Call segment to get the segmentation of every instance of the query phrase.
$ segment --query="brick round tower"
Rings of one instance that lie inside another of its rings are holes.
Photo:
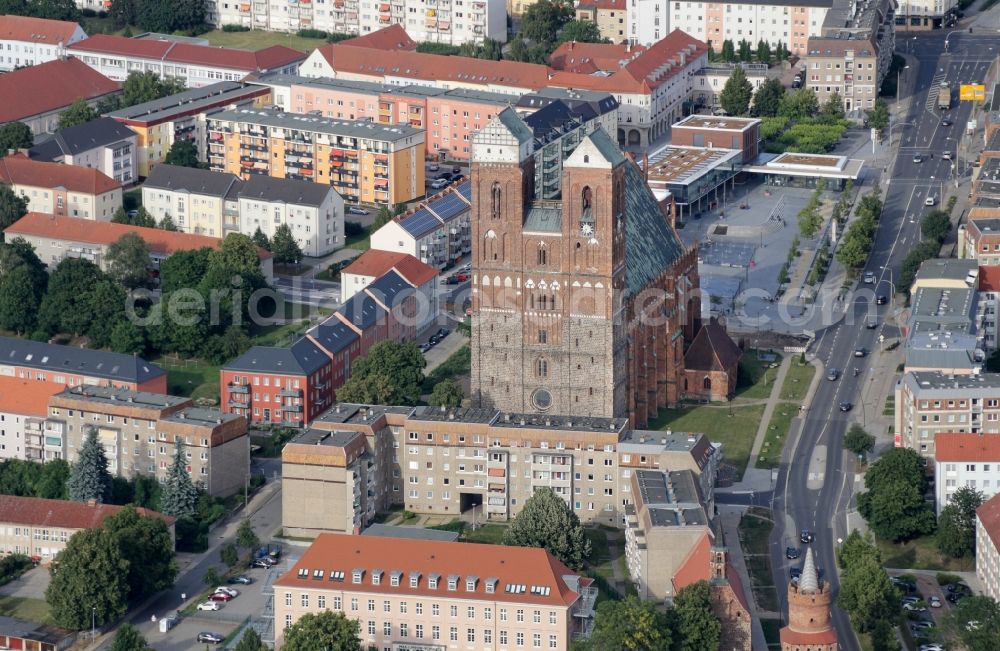
[[[800,651],[807,648],[811,651],[837,651],[838,647],[836,632],[832,629],[830,610],[832,598],[830,583],[819,580],[811,550],[807,549],[802,573],[797,584],[790,583],[788,589],[789,624],[780,631],[781,651]]]

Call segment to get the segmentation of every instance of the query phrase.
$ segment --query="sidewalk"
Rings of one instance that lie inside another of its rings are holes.
[[[743,585],[744,597],[747,603],[751,605],[751,649],[768,649],[760,618],[764,616],[778,619],[782,619],[781,614],[758,610],[752,590],[752,584],[746,565],[738,533],[739,522],[746,507],[719,504],[718,509],[718,520],[721,526],[723,538],[729,553],[729,562],[738,574]]]

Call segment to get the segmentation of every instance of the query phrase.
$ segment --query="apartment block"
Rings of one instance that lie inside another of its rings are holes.
[[[36,558],[43,563],[49,563],[65,548],[69,539],[79,531],[101,527],[106,519],[128,507],[93,502],[81,502],[10,495],[0,495],[0,550],[8,554],[23,554]],[[140,516],[159,519],[166,523],[173,539],[175,518],[158,512],[140,507],[135,509]]]
[[[741,67],[755,92],[769,77],[770,66],[766,64],[744,63],[731,64],[719,63],[700,69],[693,80],[693,99],[696,105],[712,109],[714,114],[721,107],[720,96],[725,85],[737,66]]]
[[[1000,266],[1000,218],[969,219],[960,234],[964,237],[964,257],[971,258],[977,261],[981,266]]]
[[[595,23],[602,37],[614,43],[621,43],[627,41],[629,24],[627,17],[628,10],[626,4],[626,0],[582,0],[576,6],[576,20]]]
[[[953,0],[901,0],[896,10],[895,23],[898,30],[905,31],[931,30],[953,25],[947,25],[948,19],[953,16],[957,19],[958,4]]]
[[[181,79],[188,88],[197,88],[222,81],[241,81],[249,75],[271,72],[295,74],[306,55],[287,46],[275,45],[256,51],[207,46],[167,39],[139,39],[113,35],[99,34],[66,47],[66,53],[108,78],[117,81],[124,81],[132,70],[153,72],[163,78]]]
[[[42,462],[61,457],[61,446],[46,446],[44,431],[44,423],[47,411],[49,397],[64,390],[66,385],[49,381],[37,381],[10,376],[0,376],[0,459],[22,459]]]
[[[784,44],[792,54],[802,56],[806,53],[809,38],[821,36],[827,16],[833,5],[832,0],[791,0],[787,3],[770,4],[762,0],[749,0],[715,3],[704,3],[691,0],[669,3],[669,29],[680,29],[698,39],[712,43],[716,52],[721,51],[722,43],[727,39],[736,45],[746,39],[755,49],[759,40],[767,41],[773,49],[778,43]],[[667,16],[661,16],[660,3],[650,2],[639,5],[640,9],[629,19],[636,23],[636,34],[648,33],[651,24],[641,24],[651,20],[655,29],[658,18],[667,24]],[[650,16],[647,7],[652,8],[654,12]],[[638,43],[647,44],[643,39],[637,39]]]
[[[460,45],[466,43],[481,43],[487,38],[503,42],[507,40],[507,14],[504,0],[477,0],[465,3],[461,0],[393,0],[389,2],[374,0],[338,0],[326,1],[270,0],[263,2],[229,2],[214,0],[207,4],[207,22],[219,26],[232,24],[270,31],[295,32],[301,29],[317,29],[333,33],[368,34],[393,25],[403,28],[416,41]]]
[[[255,175],[245,181],[233,174],[161,164],[155,167],[143,185],[143,205],[154,218],[161,220],[169,215],[182,232],[221,238],[233,231],[251,236],[259,229],[270,238],[281,225],[287,225],[305,256],[325,256],[344,245],[344,201],[333,188],[312,182]]]
[[[942,432],[935,435],[935,486],[937,514],[950,503],[954,492],[963,487],[967,487],[980,492],[988,499],[1000,492],[1000,433],[974,433]]]
[[[53,20],[26,16],[0,15],[0,72],[8,72],[20,67],[28,67],[55,60],[62,56],[65,47],[88,37],[78,23],[70,21]]]
[[[425,264],[410,254],[381,251],[373,248],[360,255],[347,267],[341,271],[341,301],[346,302],[392,270],[417,290],[414,296],[417,300],[416,307],[418,319],[415,328],[418,333],[438,319],[440,311],[439,298],[439,277],[437,269]]]
[[[411,208],[402,214],[395,217],[372,234],[371,245],[373,249],[389,252],[402,253],[413,256],[423,263],[440,270],[450,265],[471,252],[471,183],[466,181],[448,188]]]
[[[88,220],[109,221],[123,202],[121,183],[95,169],[29,159],[24,153],[16,153],[0,158],[0,181],[10,185],[13,191],[26,199],[28,211]]]
[[[179,438],[184,442],[189,463],[187,469],[193,480],[212,496],[226,496],[243,489],[249,479],[249,439],[246,420],[240,416],[198,407],[188,398],[105,387],[77,386],[50,397],[46,426],[47,436],[61,439],[65,457],[70,464],[77,460],[78,451],[90,428],[95,428],[109,460],[109,472],[127,479],[143,474],[165,481],[175,450],[175,441]]]
[[[908,447],[929,458],[935,456],[935,438],[942,433],[1000,434],[1000,374],[986,373],[975,375],[949,375],[939,372],[906,372],[897,382],[895,390],[895,404],[894,427],[896,447]]]
[[[284,649],[283,632],[305,614],[333,610],[360,622],[361,644],[381,648],[446,648],[450,643],[474,651],[510,648],[568,649],[572,638],[588,635],[592,627],[597,592],[592,580],[567,568],[544,549],[408,539],[403,546],[397,538],[326,533],[319,536],[290,571],[275,581],[275,649]]]
[[[228,172],[248,179],[253,174],[310,181],[331,186],[347,201],[391,205],[407,202],[424,194],[424,131],[405,125],[385,126],[363,121],[336,120],[308,114],[294,114],[272,109],[253,111],[243,109],[222,111],[209,116],[208,130],[209,150],[208,159],[211,170]]]
[[[977,509],[976,518],[976,575],[982,585],[984,594],[995,600],[1000,600],[1000,496],[994,496]]]
[[[125,125],[135,133],[138,156],[137,175],[143,178],[147,177],[155,166],[163,161],[175,141],[185,139],[195,144],[198,150],[199,160],[207,161],[207,145],[206,114],[225,108],[259,107],[270,104],[270,94],[267,88],[234,81],[220,81],[159,99],[111,112],[107,116]]]
[[[27,154],[32,159],[98,170],[124,186],[139,182],[137,172],[138,164],[137,136],[130,128],[108,117],[103,117],[86,123],[56,131],[51,138],[32,147]]]

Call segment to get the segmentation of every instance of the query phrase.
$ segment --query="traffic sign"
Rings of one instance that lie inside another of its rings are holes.
[[[960,87],[960,100],[965,101],[985,101],[986,96],[985,89],[985,85],[981,84],[962,84]]]

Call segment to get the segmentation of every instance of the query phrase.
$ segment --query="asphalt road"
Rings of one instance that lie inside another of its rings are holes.
[[[782,608],[787,613],[786,594],[780,587],[788,584],[790,562],[783,557],[787,545],[799,546],[798,533],[802,528],[814,531],[813,553],[836,590],[835,553],[836,540],[847,535],[846,514],[853,505],[853,462],[842,448],[842,437],[856,414],[839,411],[840,402],[860,403],[880,359],[878,335],[897,336],[894,303],[878,306],[874,300],[875,293],[891,296],[902,260],[919,239],[920,216],[931,209],[923,204],[928,194],[936,194],[940,204],[943,182],[954,184],[952,162],[942,158],[943,151],[955,152],[971,110],[969,104],[954,102],[947,114],[955,125],[947,128],[940,125],[942,113],[936,109],[937,87],[942,80],[948,82],[957,96],[957,84],[982,81],[1000,43],[995,35],[952,33],[948,53],[944,53],[945,33],[937,32],[917,37],[913,50],[919,60],[919,68],[905,73],[918,75],[907,115],[892,131],[893,138],[902,138],[888,184],[882,183],[885,205],[871,256],[865,270],[875,273],[878,283],[861,287],[849,305],[845,319],[818,334],[812,351],[825,366],[843,371],[837,381],[821,380],[798,435],[789,440],[773,494],[776,524],[771,543],[772,566]],[[845,612],[833,608],[834,625],[839,634],[840,648],[846,651],[860,651]],[[866,317],[875,313],[879,326],[875,329],[865,328]],[[852,356],[857,347],[875,351],[862,359]],[[968,161],[957,161],[957,174],[969,174]],[[880,410],[882,396],[868,396]],[[915,164],[913,155],[920,154],[925,160]]]

